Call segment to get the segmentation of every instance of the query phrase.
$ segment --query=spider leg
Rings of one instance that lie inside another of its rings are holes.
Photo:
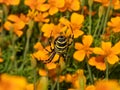
[[[57,52],[53,51],[52,52],[48,60],[44,60],[43,63],[45,64],[50,63],[53,59],[56,53]]]
[[[52,32],[51,30],[50,39],[49,37],[48,42],[50,46],[51,51],[53,51],[52,44],[51,46],[52,40]]]
[[[69,46],[73,43],[74,39],[74,35],[70,35],[68,38],[68,46]]]

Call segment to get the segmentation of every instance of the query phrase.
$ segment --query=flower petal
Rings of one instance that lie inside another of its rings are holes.
[[[11,30],[12,27],[13,29],[13,24],[11,22],[7,21],[6,21],[4,25],[4,28],[7,30]]]
[[[73,0],[73,3],[71,3],[71,7],[74,11],[78,11],[80,8],[80,1],[78,0]]]
[[[54,63],[49,63],[47,64],[46,65],[46,66],[49,70],[54,69],[58,66]]]
[[[54,27],[54,24],[50,23],[52,24],[44,24],[41,29],[42,32],[44,32],[44,36],[46,37],[50,37],[52,31]]]
[[[18,21],[20,22],[14,23],[14,27],[18,29],[23,29],[25,27],[25,23],[22,21]]]
[[[19,37],[23,35],[23,31],[19,30],[14,30],[15,34],[17,34],[18,38]]]
[[[18,5],[20,2],[20,0],[10,0],[11,5]]]
[[[59,54],[56,54],[53,59],[52,62],[55,62],[59,60]]]
[[[54,0],[56,1],[56,5],[58,8],[62,8],[64,6],[65,2],[65,0]]]
[[[83,45],[81,43],[77,42],[75,44],[75,49],[79,50],[83,48]]]
[[[93,37],[90,35],[84,35],[82,41],[85,46],[90,46],[91,45],[93,41]]]
[[[19,22],[20,20],[18,16],[16,15],[10,14],[12,15],[9,15],[7,19],[13,22]]]
[[[87,86],[85,90],[96,90],[94,85],[90,85],[88,86]]]
[[[41,43],[39,42],[38,42],[34,45],[34,49],[39,50],[43,50],[43,47]]]
[[[91,66],[95,66],[96,64],[95,57],[91,57],[88,62]]]
[[[105,51],[109,51],[110,50],[112,45],[111,42],[102,42],[102,49]]]
[[[108,63],[113,64],[114,64],[119,61],[119,59],[117,55],[112,54],[108,56],[107,55],[107,59]]]
[[[40,4],[37,6],[37,10],[44,12],[48,10],[49,9],[49,5],[47,4]]]
[[[93,51],[95,54],[104,55],[105,53],[101,48],[97,47],[93,48]]]
[[[52,15],[53,15],[58,12],[58,8],[54,7],[53,7],[49,9],[49,14]]]
[[[76,23],[74,24],[81,25],[82,24],[84,20],[84,16],[77,13],[73,13],[71,16],[71,23]]]
[[[84,61],[83,60],[85,56],[85,51],[83,50],[79,50],[81,51],[76,51],[73,56],[76,60],[80,61]]]
[[[83,35],[84,32],[80,30],[77,29],[73,31],[74,37],[74,38],[78,38],[79,36]]]
[[[106,70],[106,66],[105,63],[100,62],[102,63],[97,63],[96,66],[96,68],[103,71]]]
[[[113,53],[115,54],[119,54],[120,52],[120,40],[119,42],[115,44],[112,48]]]
[[[47,71],[46,71],[43,69],[39,69],[39,75],[43,76],[47,76]]]

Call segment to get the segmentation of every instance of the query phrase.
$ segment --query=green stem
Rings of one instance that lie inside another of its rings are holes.
[[[31,20],[29,23],[29,27],[26,33],[27,36],[27,40],[24,53],[24,58],[23,56],[24,60],[23,58],[24,61],[26,59],[26,55],[28,51],[29,47],[30,39],[31,36],[34,23],[35,22]]]
[[[89,2],[89,30],[88,34],[91,34],[92,22],[92,4],[90,4],[91,2],[91,0]]]
[[[16,54],[16,47],[15,49],[16,45],[15,47],[16,36],[13,31],[14,28],[11,28],[10,32],[11,44],[12,44],[11,47],[12,55],[11,56],[11,60],[13,64],[13,67],[12,67],[15,73],[17,74],[17,67]]]
[[[36,77],[37,73],[36,75],[36,67],[34,67],[33,69],[33,73],[35,74],[32,74],[34,78],[33,79],[34,86],[34,90],[37,90],[36,85],[37,78]]]
[[[101,19],[100,17],[98,20],[98,21],[97,25],[95,29],[95,31],[93,35],[93,37],[95,37],[97,33],[99,26]]]
[[[59,75],[57,78],[57,90],[59,90],[60,85],[59,84]]]
[[[110,0],[110,1],[106,14],[104,24],[102,34],[106,33],[105,32],[107,22],[110,10],[111,10],[111,6],[112,0]]]
[[[109,65],[107,61],[108,60],[105,60],[106,68],[106,74],[105,77],[107,81],[109,78]]]
[[[27,40],[24,53],[24,59],[23,60],[27,59],[26,58],[26,55],[28,51],[29,47],[30,37],[28,37]]]
[[[56,82],[52,85],[51,90],[55,90],[55,86],[57,85],[57,81],[54,81]]]
[[[98,33],[97,34],[97,38],[100,37],[102,29],[104,24],[105,14],[103,14],[100,26],[99,27]]]
[[[84,12],[84,8],[85,0],[81,0],[81,13],[83,16]]]
[[[87,67],[88,71],[91,84],[93,84],[94,83],[92,74],[90,66],[87,61]]]

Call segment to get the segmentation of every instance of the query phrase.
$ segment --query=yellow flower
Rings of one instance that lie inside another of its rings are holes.
[[[63,0],[48,0],[49,8],[49,14],[52,15],[56,14],[58,12],[60,8],[64,7],[65,1]]]
[[[92,52],[92,48],[90,47],[93,41],[93,37],[90,35],[84,35],[82,39],[82,43],[84,44],[82,44],[78,42],[75,43],[75,49],[77,49],[77,52],[76,50],[73,56],[76,60],[80,61],[84,61],[83,60],[85,57],[86,55],[89,59],[89,56]]]
[[[106,70],[105,59],[104,61],[104,56],[97,56],[95,57],[91,57],[88,62],[89,64],[96,67],[97,69],[102,70],[104,70],[102,71]]]
[[[49,5],[45,3],[47,1],[45,0],[25,0],[24,4],[25,2],[25,5],[29,6],[32,10],[44,11],[47,11],[49,9]]]
[[[1,80],[0,78],[0,90],[25,90],[27,83],[25,78],[18,76],[12,76],[7,74],[4,74],[0,75]]]
[[[62,24],[68,27],[68,29],[66,33],[73,33],[74,34],[74,38],[77,38],[83,34],[84,32],[79,29],[82,27],[82,24],[84,20],[84,16],[77,13],[72,13],[71,18],[70,16],[70,21],[69,21],[63,17],[59,20],[61,24]],[[72,30],[71,31],[71,29],[72,29]]]
[[[119,61],[119,59],[117,55],[120,54],[120,47],[119,49],[120,45],[120,41],[118,42],[112,47],[112,46],[111,42],[102,42],[102,44],[101,48],[97,47],[94,48],[93,51],[95,54],[101,55],[105,57],[104,60],[107,60],[109,62],[107,63],[114,64]]]
[[[12,14],[8,16],[7,20],[4,25],[4,28],[9,31],[12,30],[13,30],[13,31],[19,38],[23,33],[22,29],[25,27],[25,22],[21,20],[18,16]]]
[[[5,3],[7,5],[18,5],[20,2],[20,0],[0,0],[0,3]]]
[[[95,90],[120,90],[120,86],[118,82],[114,80],[99,80],[101,81],[97,81],[95,84]]]
[[[78,11],[80,8],[80,1],[78,0],[65,0],[65,2],[64,7],[60,8],[60,9],[61,12],[65,12],[66,10],[73,11]]]
[[[118,33],[116,32],[120,32],[120,17],[116,16],[118,17],[111,18],[111,20],[112,21],[108,22],[108,27],[114,31],[112,32]]]
[[[116,9],[120,9],[120,1],[118,0],[112,0],[112,4],[115,10]],[[103,4],[103,6],[108,6],[110,2],[110,0],[93,0],[95,1]]]

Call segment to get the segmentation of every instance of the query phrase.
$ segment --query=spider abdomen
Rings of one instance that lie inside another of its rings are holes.
[[[65,53],[68,47],[67,43],[68,41],[66,37],[64,36],[59,36],[55,39],[54,44],[54,49],[56,53],[61,54]]]

